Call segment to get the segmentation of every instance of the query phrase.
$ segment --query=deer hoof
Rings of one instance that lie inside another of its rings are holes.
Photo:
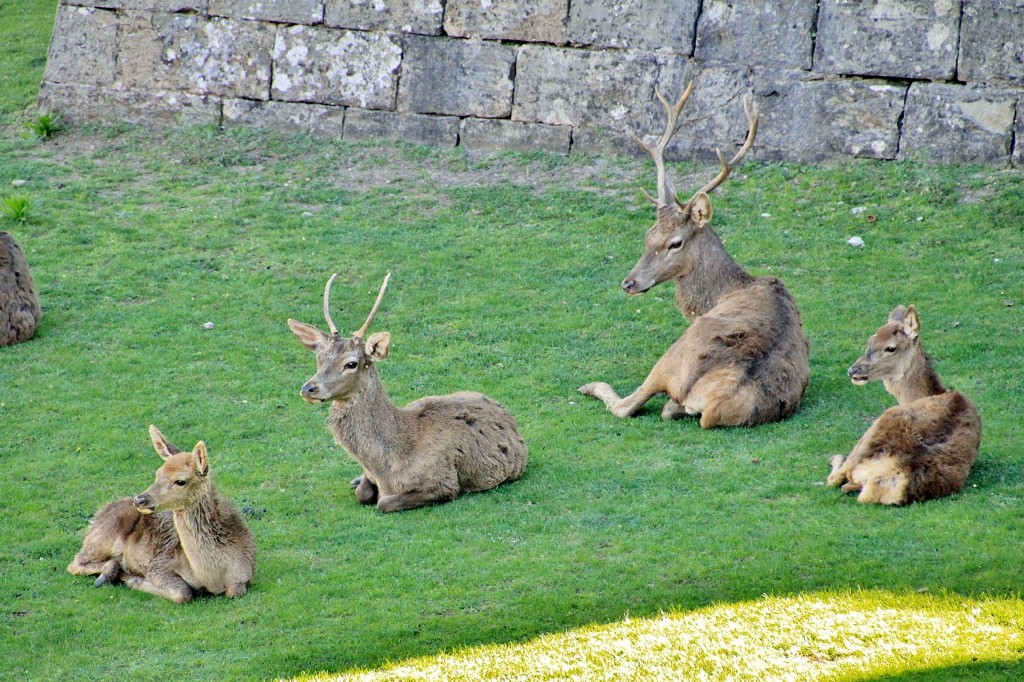
[[[360,475],[350,481],[350,486],[353,488],[357,488],[362,482],[365,476]]]

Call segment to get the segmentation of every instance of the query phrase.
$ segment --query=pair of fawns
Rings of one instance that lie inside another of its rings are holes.
[[[754,143],[760,116],[743,101],[749,128],[745,142],[730,162],[719,153],[723,170],[685,202],[679,200],[666,173],[664,156],[693,83],[674,104],[655,90],[668,115],[666,130],[653,146],[632,135],[654,160],[658,179],[657,219],[646,235],[644,254],[621,285],[628,294],[639,295],[664,281],[675,281],[677,308],[692,321],[688,329],[656,363],[641,387],[623,398],[606,382],[587,383],[578,390],[601,400],[616,417],[634,416],[653,395],[668,394],[663,419],[700,414],[700,426],[749,426],[781,420],[796,412],[807,386],[809,348],[798,309],[784,284],[775,277],[753,277],[732,259],[710,224],[712,209],[708,194],[724,181]],[[485,395],[471,392],[425,397],[400,409],[390,402],[375,366],[389,355],[390,335],[384,331],[365,336],[387,289],[389,273],[363,326],[346,338],[340,334],[328,311],[333,275],[324,289],[324,315],[330,332],[290,319],[288,325],[304,346],[316,354],[317,371],[301,388],[300,397],[311,403],[332,402],[328,423],[337,441],[361,464],[363,473],[351,482],[358,502],[389,513],[449,501],[463,493],[486,490],[519,478],[527,465],[527,447],[509,410]],[[241,597],[253,576],[254,542],[240,514],[212,485],[205,445],[200,441],[191,452],[179,452],[151,425],[153,445],[164,460],[151,487],[136,497],[116,501],[99,510],[69,571],[78,575],[100,575],[95,584],[122,581],[131,587],[183,603],[197,591]],[[874,422],[848,456],[833,456],[827,484],[857,494],[860,502],[900,505],[948,495],[961,489],[978,452],[982,427],[977,410],[963,394],[944,388],[920,342],[920,322],[914,306],[899,306],[869,339],[866,353],[847,371],[854,385],[880,379],[898,402]]]

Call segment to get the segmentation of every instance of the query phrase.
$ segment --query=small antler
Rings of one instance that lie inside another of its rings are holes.
[[[383,297],[389,281],[391,274],[389,271],[386,275],[382,284],[376,300],[370,312],[368,317],[360,329],[352,334],[352,337],[357,339],[362,338],[369,327],[373,319],[376,314]]]
[[[670,105],[656,84],[655,94],[664,107],[667,117],[666,128],[657,144],[653,148],[647,144],[631,130],[629,132],[632,138],[653,158],[657,171],[658,197],[656,201],[647,191],[641,190],[649,200],[660,208],[668,206],[673,202],[678,203],[677,197],[666,172],[664,158],[664,153],[668,143],[677,131],[679,114],[693,90],[693,81],[691,80],[686,89],[674,106]]]
[[[745,95],[743,101],[744,112],[748,123],[748,131],[744,144],[728,164],[720,150],[716,149],[717,154],[722,165],[722,169],[714,179],[696,192],[687,203],[691,202],[701,193],[710,192],[722,184],[731,172],[745,156],[751,147],[757,132],[759,120],[759,112],[756,106],[751,107]]]
[[[329,303],[331,287],[338,273],[334,273],[329,279],[325,287],[323,307],[325,319],[329,326],[330,334],[338,334],[338,330],[331,317],[329,310]]]

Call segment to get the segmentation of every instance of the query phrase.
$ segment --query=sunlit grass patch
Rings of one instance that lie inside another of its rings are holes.
[[[958,596],[938,597],[871,591],[811,594],[794,597],[767,597],[751,602],[719,605],[691,612],[673,612],[654,618],[628,618],[616,623],[583,627],[517,644],[481,646],[400,663],[370,671],[295,677],[304,682],[369,682],[380,680],[776,680],[868,679],[896,673],[999,662],[1013,664],[1022,658],[1024,634],[1009,606],[1010,600],[966,600]]]

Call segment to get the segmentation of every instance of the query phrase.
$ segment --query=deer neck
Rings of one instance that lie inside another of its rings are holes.
[[[380,379],[375,366],[370,366],[362,376],[363,386],[348,400],[334,402],[329,417],[329,423],[338,443],[344,447],[368,470],[388,468],[396,453],[400,451],[399,440],[403,432],[401,411],[391,402]]]
[[[913,353],[900,374],[882,380],[886,390],[895,397],[900,405],[906,405],[924,397],[941,394],[946,390],[932,366],[930,358],[923,349],[918,346],[909,351]]]
[[[174,522],[182,549],[195,572],[201,575],[204,564],[210,563],[211,554],[224,549],[226,534],[221,522],[217,506],[217,496],[215,487],[210,481],[199,494],[194,503],[187,508],[173,511]]]
[[[723,296],[749,284],[754,279],[728,253],[717,234],[708,226],[696,234],[689,246],[688,256],[680,273],[674,279],[676,287],[675,302],[680,311],[691,319],[701,316],[713,308]]]

